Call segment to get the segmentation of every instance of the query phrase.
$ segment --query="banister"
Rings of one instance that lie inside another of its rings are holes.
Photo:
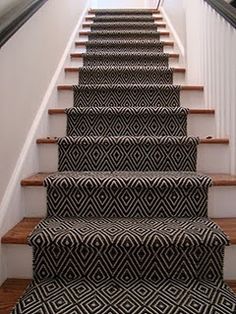
[[[225,1],[223,0],[203,0],[206,2],[222,16],[226,20],[235,28],[236,28],[236,8],[231,5]]]
[[[12,8],[1,17],[0,30],[0,47],[2,47],[7,41],[25,22],[44,4],[49,0],[34,0],[22,1],[22,0],[18,2],[20,3],[15,4]]]

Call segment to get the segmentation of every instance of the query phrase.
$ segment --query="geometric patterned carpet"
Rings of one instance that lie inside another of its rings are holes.
[[[176,314],[236,314],[236,296],[224,282],[223,275],[224,251],[229,242],[227,235],[208,217],[208,190],[212,183],[209,177],[197,172],[197,149],[200,139],[187,135],[187,121],[188,109],[180,107],[180,86],[173,85],[173,69],[169,68],[169,55],[163,52],[163,44],[151,13],[147,10],[97,10],[83,57],[84,66],[80,72],[78,85],[73,86],[74,106],[67,109],[67,135],[58,140],[58,171],[44,180],[47,193],[47,215],[36,227],[27,240],[33,251],[33,281],[13,310],[13,314]]]

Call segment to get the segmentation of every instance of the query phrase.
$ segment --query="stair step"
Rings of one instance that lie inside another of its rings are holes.
[[[106,36],[108,37],[109,34],[116,33],[112,31],[112,32],[109,33],[109,31],[104,32],[104,33],[97,31],[93,31],[93,32],[89,30],[89,31],[86,30],[85,32],[84,30],[79,32],[79,36],[87,36],[91,37],[92,36],[98,38],[96,37],[100,38],[102,34],[104,38],[106,32],[107,34]],[[157,32],[150,32],[150,35],[152,35],[152,37],[155,37],[155,33],[157,38],[157,35],[164,36],[170,36],[170,32],[168,31],[155,31]],[[138,35],[138,32],[137,34],[138,39],[141,34],[142,36],[142,33],[140,31]],[[146,34],[143,35],[147,38],[149,34],[148,35],[146,31]],[[121,32],[120,36],[122,39],[122,34],[124,37],[124,32],[123,35]],[[118,37],[118,34],[115,34],[116,37]],[[100,35],[99,37],[97,36]],[[125,34],[126,36],[126,33]],[[132,37],[132,34],[131,35]]]
[[[0,288],[1,303],[0,304],[0,313],[3,314],[10,314],[11,311],[13,307],[19,298],[24,292],[29,284],[31,283],[31,279],[18,279],[12,278],[14,279],[7,279]],[[232,290],[236,293],[236,280],[232,280],[230,281],[226,281]]]
[[[229,139],[225,138],[203,138],[205,139],[200,139],[200,144],[229,144]],[[48,137],[44,138],[40,138],[36,140],[36,143],[39,144],[57,144],[59,139],[58,137]]]
[[[119,15],[123,14],[126,15],[135,14],[139,15],[152,14],[156,14],[160,13],[160,10],[158,9],[89,9],[88,12],[89,14],[106,15]]]
[[[3,314],[10,314],[16,302],[17,302],[24,292],[29,284],[31,283],[31,279],[18,279],[10,278],[12,279],[7,279],[2,285],[0,288],[0,301],[1,299],[0,306],[0,313]]]
[[[181,91],[203,91],[204,89],[204,87],[200,85],[181,85],[180,88]],[[64,85],[58,85],[57,88],[59,91],[73,91],[73,86],[75,86],[70,84],[66,84]]]
[[[83,67],[65,67],[65,72],[77,72],[79,73],[82,68]],[[176,73],[185,73],[186,71],[186,69],[184,68],[172,68],[173,72]]]
[[[213,182],[213,186],[236,186],[236,175],[224,174],[220,174],[214,173],[216,174],[210,173],[209,173],[205,175],[209,175],[212,178]],[[21,180],[21,186],[43,186],[43,182],[45,178],[54,173],[50,172],[44,173],[46,172],[41,172],[30,176],[26,178]]]
[[[55,277],[55,279],[45,280],[39,283],[33,280],[30,289],[27,289],[22,301],[18,303],[16,308],[11,314],[23,313],[23,308],[29,313],[34,305],[37,304],[37,313],[46,313],[45,309],[50,309],[50,314],[58,313],[62,307],[61,304],[69,309],[68,313],[111,313],[116,314],[135,313],[153,313],[157,313],[157,309],[166,309],[171,310],[165,313],[170,313],[177,309],[183,313],[182,308],[183,303],[185,313],[193,313],[193,308],[202,309],[206,309],[206,313],[213,313],[215,310],[215,304],[219,305],[220,311],[216,309],[217,313],[234,313],[235,309],[235,296],[229,289],[227,285],[220,281],[218,285],[212,285],[206,281],[192,280],[189,282],[166,280],[165,282],[141,280],[131,284],[126,284],[112,280],[103,282],[96,285],[96,295],[92,287],[95,285],[90,280],[82,279],[76,281],[66,282],[66,290],[64,280]],[[37,295],[37,303],[34,301]],[[176,297],[172,297],[174,292]],[[66,313],[64,310],[59,312]]]
[[[221,248],[229,245],[229,240],[222,230],[212,221],[207,218],[200,217],[184,218],[169,217],[165,218],[151,218],[144,217],[140,218],[120,217],[49,217],[42,220],[30,236],[28,240],[30,245],[33,249],[33,259],[38,261],[34,264],[34,278],[42,280],[56,276],[67,279],[73,279],[85,277],[98,283],[103,279],[115,279],[129,283],[136,279],[152,280],[154,273],[160,279],[170,278],[180,280],[181,275],[178,270],[191,264],[191,272],[185,273],[185,280],[197,278],[215,283],[221,275],[223,265],[221,256],[223,253]],[[129,272],[133,267],[137,268],[130,275],[129,280],[125,279],[124,274]],[[211,266],[207,270],[207,265],[213,265],[215,273],[213,277]],[[45,263],[45,258],[50,258],[50,264]],[[203,261],[208,264],[203,267]],[[98,272],[100,279],[97,278]]]
[[[90,66],[90,60],[86,57],[85,63],[88,63],[88,66],[83,67],[80,69],[79,84],[124,84],[122,85],[131,84],[173,84],[173,69],[171,68],[155,66],[116,66],[112,67],[106,66]],[[93,60],[92,63],[97,62]],[[106,58],[108,59],[108,55]]]
[[[10,314],[11,311],[16,302],[19,298],[24,292],[27,286],[31,283],[31,279],[7,279],[0,288],[1,303],[0,304],[0,313],[3,314]],[[226,281],[232,290],[236,293],[236,280],[229,280],[231,281]]]
[[[27,240],[29,235],[37,225],[42,219],[43,218],[28,218],[28,217],[23,219],[5,234],[1,239],[1,243],[4,244],[27,244]],[[233,218],[213,218],[212,220],[222,228],[225,233],[229,236],[230,242],[232,245],[236,245],[236,219],[235,217]]]
[[[65,67],[65,72],[77,72],[79,73],[81,71],[82,67]],[[185,73],[186,71],[186,69],[184,68],[172,68],[173,72],[176,73]]]
[[[58,139],[58,170],[61,171],[196,171],[197,151],[197,147],[199,143],[199,139],[195,137],[181,136],[182,137],[170,136],[81,136],[77,137],[71,136],[68,136]]]
[[[195,108],[197,109],[189,109],[189,112],[187,113],[197,115],[204,114],[209,115],[207,114],[214,115],[215,113],[215,109],[204,109],[206,108],[199,109]],[[66,114],[66,107],[65,109],[61,108],[51,108],[49,109],[48,110],[48,114],[51,115],[57,115]]]
[[[115,21],[113,20],[120,21],[125,21],[129,20],[142,22],[149,21],[162,21],[163,19],[164,18],[160,15],[152,15],[152,17],[142,16],[135,16],[127,18],[128,17],[122,16],[116,17],[116,19],[114,19],[114,16],[108,16],[104,17],[100,16],[101,17],[95,17],[95,15],[87,15],[86,17],[85,15],[85,20],[88,21]]]
[[[82,24],[83,29],[84,28],[88,28],[91,27],[98,26],[106,28],[108,25],[110,29],[111,27],[112,29],[112,25],[115,29],[117,28],[121,28],[121,26],[130,26],[131,29],[133,25],[134,26],[140,26],[141,29],[143,24],[149,26],[149,25],[152,26],[157,27],[166,28],[166,23],[154,22],[155,23],[149,22],[145,23],[131,22],[109,22],[111,23],[103,22],[96,22],[92,23],[90,22],[86,22]]]
[[[172,41],[162,41],[160,42],[164,45],[162,46],[170,47],[174,47],[174,42]],[[79,40],[81,41],[75,41],[75,46],[81,46],[79,47],[83,46],[87,46],[85,45],[90,41],[85,40],[87,41]]]
[[[85,57],[89,55],[88,53],[74,52],[70,54],[71,58],[81,58]],[[166,53],[165,55],[170,58],[174,58],[177,59],[179,58],[179,54],[177,53]],[[98,52],[97,55],[99,56]],[[95,55],[95,54],[96,53],[92,54]],[[131,56],[132,58],[132,55]]]

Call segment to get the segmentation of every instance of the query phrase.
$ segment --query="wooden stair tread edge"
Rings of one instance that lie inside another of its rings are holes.
[[[157,27],[161,27],[165,28],[167,26],[166,23],[154,22],[153,24],[157,26]],[[83,29],[84,28],[90,27],[95,23],[91,22],[86,22],[82,24]]]
[[[26,289],[29,284],[31,283],[31,279],[22,279],[10,278],[5,281],[0,288],[0,313],[3,314],[10,314],[12,309],[18,300],[22,295]]]
[[[163,20],[163,16],[159,15],[153,15],[153,17],[154,21],[158,21]],[[88,21],[93,21],[93,20],[95,16],[94,15],[92,16],[87,15],[86,17],[85,15],[85,20]]]
[[[75,46],[84,46],[86,44],[87,40],[82,41],[82,40],[80,41],[75,41]],[[161,41],[164,45],[165,46],[169,46],[173,47],[174,46],[174,42],[172,41]]]
[[[70,54],[71,58],[83,58],[83,56],[87,53],[85,52],[73,52]],[[169,56],[169,58],[179,58],[179,54],[177,53],[167,53],[165,54]]]
[[[200,144],[229,144],[229,139],[227,138],[216,138],[213,137],[209,138],[204,138],[200,139]],[[58,141],[59,137],[47,137],[45,138],[38,138],[36,141],[37,144],[56,144]]]
[[[91,34],[91,33],[90,29],[89,31],[85,30],[81,31],[79,31],[79,35],[82,36],[87,36]],[[158,34],[159,32],[160,36],[169,36],[170,34],[170,32],[168,31],[159,31]]]
[[[64,70],[66,72],[79,72],[81,68],[82,67],[65,67]],[[186,69],[184,68],[172,68],[174,73],[185,73],[186,71]]]
[[[180,90],[183,91],[203,91],[204,89],[204,87],[200,85],[180,85]],[[58,85],[57,87],[58,91],[73,91],[73,85],[71,84],[64,84],[66,85],[62,84],[64,85]]]
[[[211,173],[204,173],[212,178],[214,187],[215,186],[236,186],[236,175],[225,174]],[[53,172],[40,172],[35,174],[34,174],[22,180],[21,181],[21,186],[43,186],[43,180],[48,176],[51,174],[55,173]]]
[[[41,221],[42,218],[24,218],[4,235],[1,240],[2,245],[3,244],[27,244],[27,239],[29,235],[40,221]],[[234,218],[213,218],[212,220],[218,224],[224,231],[229,237],[230,239],[231,244],[236,244],[236,218],[232,217]]]
[[[40,222],[42,218],[30,218],[26,217],[28,218],[24,218],[17,224],[11,229],[2,237],[1,242],[3,244],[27,244],[27,238],[28,236],[32,231],[36,225]]]
[[[215,109],[204,109],[206,108],[199,109],[195,108],[197,109],[189,109],[189,114],[215,114]],[[49,115],[66,114],[65,113],[66,108],[62,109],[64,108],[51,108],[47,110]]]
[[[159,9],[155,9],[149,8],[151,9],[145,9],[145,12],[149,12],[154,14],[159,13],[160,13],[160,10]],[[98,9],[92,9],[92,8],[88,10],[89,15],[90,14],[94,14],[97,10]],[[103,10],[102,8],[101,10]],[[119,10],[118,8],[117,10]],[[128,8],[127,10],[129,10]]]

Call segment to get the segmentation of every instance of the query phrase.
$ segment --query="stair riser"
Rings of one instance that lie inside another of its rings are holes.
[[[79,80],[78,78],[79,76],[78,72],[67,72],[65,75],[65,84],[69,84],[74,85],[78,84]],[[173,83],[177,85],[180,85],[185,83],[185,74],[183,73],[173,73]]]
[[[227,173],[229,170],[229,146],[226,144],[201,144],[198,146],[197,167],[198,170],[204,172],[210,172]],[[53,172],[57,170],[58,164],[58,149],[56,144],[39,144],[39,171]]]
[[[175,145],[169,141],[160,143],[156,138],[148,138],[151,140],[141,139],[136,139],[129,137],[119,138],[102,138],[96,139],[88,137],[77,138],[77,141],[65,139],[61,140],[58,145],[59,151],[59,163],[58,170],[61,171],[196,171],[197,143],[183,143]]]
[[[191,136],[200,136],[198,137],[203,138],[209,136],[210,136],[214,137],[216,132],[215,131],[215,118],[213,114],[189,114],[187,118],[187,134]],[[50,129],[49,132],[49,136],[53,137],[54,136],[62,137],[66,135],[66,114],[57,114],[53,115],[49,115],[49,125]],[[200,124],[201,128],[198,128]]]
[[[209,189],[209,193],[208,206],[209,210],[208,211],[209,217],[215,218],[226,217],[235,217],[235,208],[234,204],[236,203],[236,187],[212,187]],[[25,205],[25,210],[26,208],[25,215],[27,217],[44,217],[46,214],[46,189],[43,187],[28,187],[23,189],[24,193]]]
[[[56,277],[64,278],[70,280],[85,277],[97,283],[107,279],[113,279],[129,283],[138,279],[145,279],[149,281],[157,280],[152,276],[157,276],[158,280],[169,278],[180,280],[181,279],[189,280],[196,278],[204,280],[208,280],[213,283],[221,277],[223,266],[223,248],[198,247],[192,248],[160,247],[148,247],[135,245],[131,247],[116,245],[112,244],[96,247],[96,239],[92,247],[82,244],[77,247],[61,247],[57,245],[46,246],[46,247],[33,248],[33,253],[34,265],[33,270],[35,278],[41,279]],[[214,276],[212,272],[209,265],[214,265]],[[191,265],[191,268],[186,270],[186,265]]]
[[[141,23],[136,25],[134,24],[125,24],[127,25],[120,24],[120,26],[119,23],[114,27],[111,23],[110,25],[98,24],[100,25],[96,24],[89,26],[85,26],[87,27],[82,29],[85,31],[98,31],[103,30],[101,31],[112,30],[138,30],[142,31],[145,30],[149,30],[156,31],[160,29],[163,29],[163,27],[159,27],[153,23],[146,24],[142,25]]]
[[[6,253],[6,263],[8,266],[8,278],[32,278],[32,272],[33,274],[32,265],[32,256],[33,256],[31,247],[27,245],[3,245],[4,249]],[[226,248],[225,253],[224,276],[225,280],[231,280],[236,279],[236,267],[235,269],[236,261],[236,244]],[[15,261],[18,261],[16,265]]]
[[[95,32],[92,32],[87,36],[88,40],[123,40],[121,39],[130,40],[141,40],[145,39],[150,40],[161,40],[162,37],[167,37],[168,39],[169,35],[168,34],[166,35],[164,34],[160,36],[158,32],[154,32],[153,34],[146,34],[138,33],[134,35],[135,34],[117,34],[109,35],[109,36],[106,34],[95,34]]]
[[[175,52],[174,47],[174,46],[169,45],[164,45],[163,49],[158,48],[154,47],[146,48],[141,51],[148,53],[149,52],[156,52],[173,53]],[[94,52],[94,50],[93,46],[88,46],[88,48],[87,49],[85,44],[80,45],[76,44],[73,50],[73,52],[79,53]],[[113,52],[120,52],[125,50],[123,49],[121,49],[120,46],[116,47],[111,46],[109,49],[105,49],[108,50],[109,50]],[[134,48],[126,48],[125,51],[138,52],[139,50],[140,49],[136,46],[132,47]],[[98,52],[104,52],[104,49],[102,48],[97,47],[96,50]],[[83,58],[71,58],[72,62],[78,60]],[[164,41],[169,42],[170,40],[165,39]],[[171,57],[170,62],[174,60]],[[78,42],[82,42],[80,39]],[[87,42],[85,41],[87,40],[83,41],[84,42]]]
[[[183,108],[176,108],[172,109],[164,108],[152,108],[149,110],[146,108],[130,109],[132,108],[101,108],[85,108],[81,110],[74,108],[68,111],[67,122],[67,135],[70,136],[144,136],[187,136],[187,110]]]
[[[125,84],[123,85],[130,84],[173,84],[173,72],[168,70],[162,71],[156,69],[154,70],[147,70],[143,69],[138,71],[133,71],[129,70],[129,71],[123,69],[119,71],[112,70],[106,71],[101,71],[89,70],[89,71],[82,68],[80,72],[79,82],[82,84]]]
[[[180,94],[180,100],[181,106],[188,108],[204,108],[204,93],[200,91],[181,91]],[[72,107],[73,105],[73,91],[59,91],[58,94],[58,106],[59,108]]]
[[[167,57],[161,56],[154,57],[149,55],[141,56],[113,56],[104,54],[102,55],[95,56],[85,55],[83,58],[84,66],[138,66],[155,66],[168,67],[169,63],[169,59]],[[171,84],[171,81],[167,83]]]

